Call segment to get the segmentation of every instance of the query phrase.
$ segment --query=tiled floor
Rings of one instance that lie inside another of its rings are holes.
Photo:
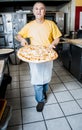
[[[7,86],[6,97],[8,101],[8,104],[12,105],[13,110],[11,119],[9,123],[8,128],[7,130],[82,130],[82,84],[75,79],[63,66],[61,62],[62,61],[57,60],[55,62],[54,60],[54,65],[52,79],[50,83],[48,94],[48,100],[46,104],[45,105],[43,112],[37,112],[36,109],[36,103],[34,95],[34,91],[33,87],[30,82],[30,76],[29,67],[27,63],[23,63],[19,65],[10,65],[10,71],[13,78],[12,81],[11,85]]]

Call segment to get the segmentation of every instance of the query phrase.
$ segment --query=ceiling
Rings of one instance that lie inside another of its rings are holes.
[[[22,9],[23,5],[24,7],[33,6],[36,1],[37,3],[37,0],[32,0],[34,1],[30,0],[31,1],[27,0],[9,0],[11,1],[7,0],[0,0],[0,6],[3,8],[0,8],[0,12],[10,12],[11,11],[12,12],[16,10],[17,9]],[[71,1],[72,0],[41,0],[46,6],[57,6],[65,4]],[[38,1],[39,1],[39,0],[38,0]]]
[[[27,0],[9,0],[11,1],[7,0],[0,0],[0,5],[8,6],[12,5],[11,6],[19,5],[20,3],[20,6],[31,6],[36,2],[40,0],[32,0],[34,1],[30,0],[31,1]],[[43,3],[49,6],[56,6],[66,3],[70,2],[72,0],[41,0]]]

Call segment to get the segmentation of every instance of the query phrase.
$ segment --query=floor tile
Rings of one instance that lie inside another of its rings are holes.
[[[69,72],[61,65],[57,66],[56,66],[54,70],[57,74],[61,73],[61,75],[64,71],[65,72],[69,74]]]
[[[82,82],[77,81],[77,82],[81,87],[82,89]]]
[[[81,99],[77,100],[77,101],[81,108],[82,108],[82,99]]]
[[[22,108],[26,108],[36,106],[37,104],[37,102],[35,100],[35,96],[31,96],[27,97],[22,97],[21,101],[22,99]]]
[[[29,71],[29,67],[28,63],[26,64],[24,64],[24,63],[20,65],[19,68],[20,72],[22,71],[26,71],[24,70]]]
[[[75,101],[72,101],[68,102],[60,103],[60,105],[65,115],[70,115],[80,113],[82,113],[82,109],[80,109],[80,108]]]
[[[19,89],[10,89],[6,91],[6,98],[13,98],[20,97],[20,93]]]
[[[60,83],[56,84],[51,84],[50,86],[53,92],[59,92],[67,90],[63,84],[64,83]]]
[[[24,130],[21,128],[23,127],[19,125],[19,126],[8,127],[7,130]]]
[[[64,84],[68,90],[77,89],[77,88],[81,88],[80,85],[76,84],[78,83],[74,81],[75,82],[70,82],[64,83]]]
[[[66,101],[75,100],[73,98],[68,91],[66,91],[62,92],[54,93],[58,101],[58,102],[62,102]]]
[[[21,109],[20,102],[20,98],[14,98],[10,99],[9,97],[8,101],[7,99],[8,105],[12,106],[13,111],[15,109]]]
[[[20,84],[20,88],[31,87],[33,87],[30,81],[29,80],[27,81],[21,81]]]
[[[15,81],[19,81],[19,75],[15,75],[14,77],[13,75],[12,82]]]
[[[47,126],[48,130],[71,130],[71,129],[68,124],[65,118],[57,118],[59,119],[55,119],[46,121]]]
[[[53,70],[52,73],[52,77],[57,76],[57,75]]]
[[[25,69],[26,70],[21,70],[20,73],[21,77],[23,75],[27,75],[28,73],[29,72]]]
[[[59,104],[52,104],[50,105],[45,105],[43,112],[44,118],[46,119],[50,119],[60,117],[64,116],[63,115],[63,114],[59,106],[57,105]]]
[[[47,95],[49,93],[53,93],[51,91],[50,84],[47,92]]]
[[[54,67],[58,66],[56,67],[60,66],[58,62],[57,61],[56,59],[53,64]]]
[[[15,76],[19,75],[19,71],[11,71],[10,74],[11,76]]]
[[[17,125],[21,125],[22,123],[21,114],[21,110],[14,110],[13,112],[12,110],[12,115],[11,119],[9,123],[9,126]]]
[[[43,119],[42,113],[41,112],[37,112],[35,106],[34,108],[22,109],[23,117],[23,123],[26,123],[38,121],[42,121]]]
[[[82,114],[80,114],[76,115],[67,117],[68,120],[72,128],[72,130],[82,130]]]
[[[67,81],[71,82],[69,81],[74,81],[74,80],[71,76],[67,75],[69,76],[62,76],[59,78],[63,81],[61,82],[69,82]]]
[[[25,81],[30,80],[30,76],[28,75],[23,75],[21,76],[20,77],[20,81]]]
[[[80,89],[74,90],[70,90],[71,93],[75,99],[79,99],[82,98],[82,88]]]
[[[59,68],[61,69],[55,70],[57,74],[59,77],[64,76],[72,75],[70,73],[63,68]]]
[[[61,83],[61,81],[57,76],[53,76],[55,77],[52,77],[50,84],[59,83]]]
[[[17,65],[10,65],[10,69],[9,67],[11,73],[12,72],[14,71],[14,72],[19,70],[19,66]]]
[[[32,96],[36,93],[34,93],[34,88],[30,87],[32,88],[25,88],[21,89],[21,97],[26,96]]]
[[[47,95],[47,103],[45,104],[50,104],[57,103],[57,102],[53,94],[51,93]]]
[[[7,88],[8,89],[20,88],[19,87],[19,81],[14,81],[16,82],[10,82],[12,83],[8,85]]]
[[[34,123],[28,124],[23,125],[24,129],[25,130],[46,130],[46,128],[44,122],[38,122]]]

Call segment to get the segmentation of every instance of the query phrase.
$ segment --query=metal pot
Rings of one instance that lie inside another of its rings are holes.
[[[72,39],[76,39],[77,37],[77,32],[75,31],[70,31],[70,38]]]

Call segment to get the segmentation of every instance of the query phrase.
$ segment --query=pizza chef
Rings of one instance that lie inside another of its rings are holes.
[[[34,45],[47,46],[50,48],[55,48],[55,47],[59,42],[59,40],[61,36],[62,35],[57,26],[53,21],[45,19],[46,8],[44,4],[45,3],[40,2],[36,2],[33,7],[33,13],[35,17],[35,20],[33,20],[26,24],[18,33],[16,37],[19,42],[21,42],[21,45],[24,46],[29,43],[25,40],[25,38],[29,38],[30,40],[30,44]],[[46,92],[48,91],[49,83],[51,79],[52,74],[53,62],[54,61],[48,61],[50,62],[38,63],[29,63],[30,69],[31,79],[31,83],[33,84],[35,92],[35,98],[37,102],[36,110],[39,112],[41,112],[42,111],[45,104],[46,98],[47,100],[47,96]]]

